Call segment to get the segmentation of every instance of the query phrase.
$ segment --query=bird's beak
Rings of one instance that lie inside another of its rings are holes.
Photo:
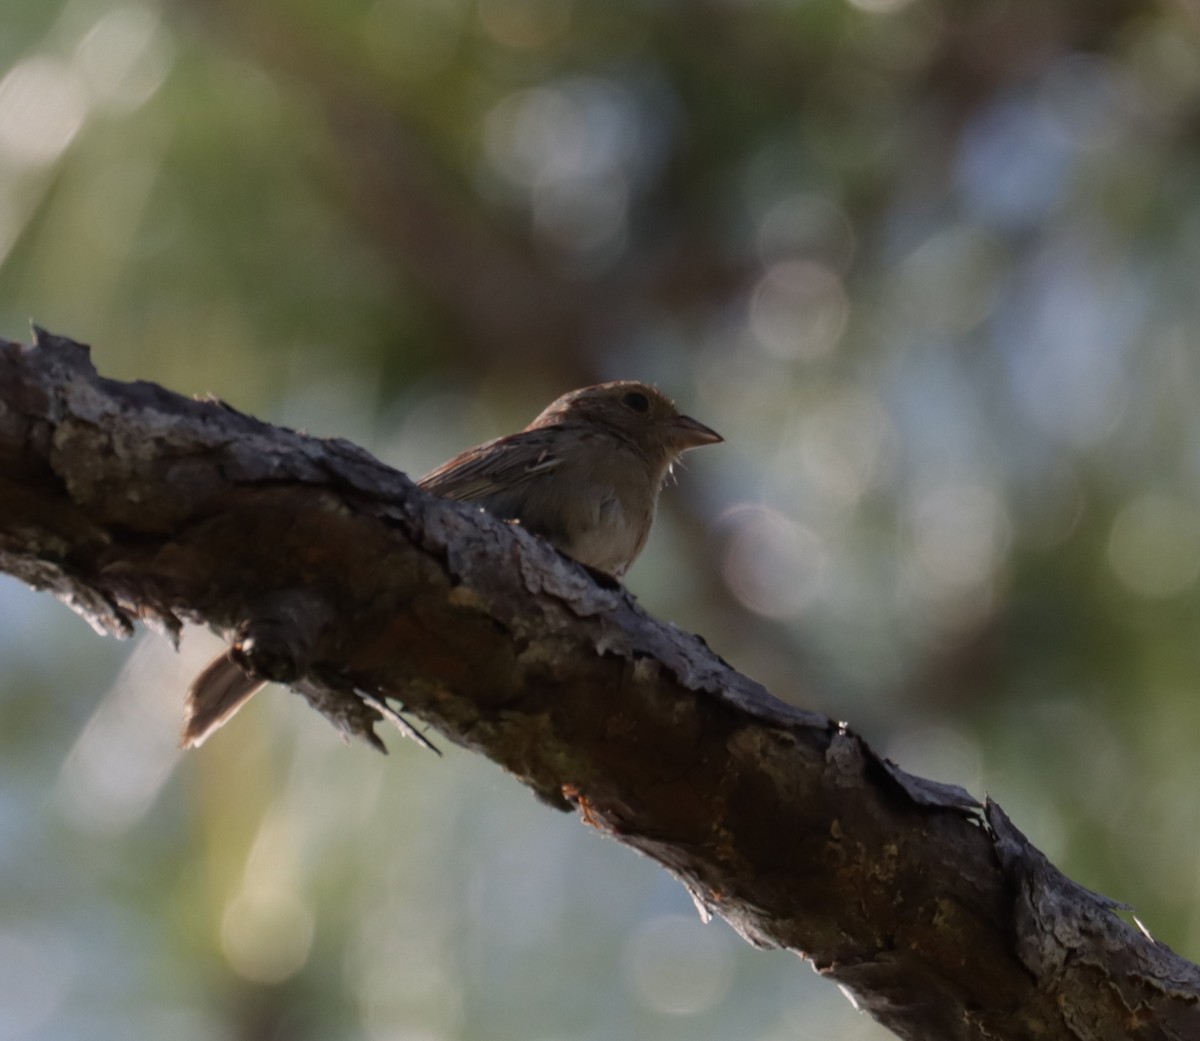
[[[709,427],[686,415],[679,415],[670,421],[671,436],[680,451],[710,444],[722,443],[725,439]]]

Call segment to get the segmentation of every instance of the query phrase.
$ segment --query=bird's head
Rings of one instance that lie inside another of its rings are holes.
[[[630,441],[650,458],[668,465],[688,449],[721,442],[723,438],[712,429],[689,416],[680,413],[672,401],[653,386],[636,381],[616,381],[587,387],[567,393],[548,406],[530,426],[537,427],[556,425],[594,425],[617,434]]]

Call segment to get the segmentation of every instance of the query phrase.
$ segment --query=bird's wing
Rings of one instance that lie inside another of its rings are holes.
[[[557,469],[561,463],[561,456],[554,452],[557,428],[545,427],[521,432],[496,439],[465,451],[427,474],[417,484],[437,496],[462,501],[481,500],[500,493],[511,493],[525,486],[537,477]]]

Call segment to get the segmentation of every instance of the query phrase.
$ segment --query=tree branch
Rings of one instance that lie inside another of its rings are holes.
[[[936,1039],[1193,1039],[1200,1036],[1200,970],[1120,919],[1115,904],[1072,883],[1032,847],[994,802],[980,808],[963,790],[913,777],[875,754],[858,735],[820,715],[789,706],[725,664],[699,639],[647,616],[624,589],[604,584],[530,534],[466,506],[432,498],[357,447],[272,427],[215,402],[191,401],[149,383],[120,383],[98,377],[85,347],[38,330],[34,347],[0,342],[0,568],[60,597],[99,629],[126,637],[138,618],[175,634],[185,618],[254,636],[249,653],[262,671],[295,685],[339,727],[370,740],[378,714],[355,690],[402,698],[407,711],[515,773],[548,803],[577,810],[585,822],[660,862],[685,884],[703,911],[720,914],[752,943],[800,952],[901,1038]]]

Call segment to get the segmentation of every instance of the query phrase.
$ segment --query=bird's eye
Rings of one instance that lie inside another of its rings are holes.
[[[650,402],[647,396],[640,392],[634,391],[625,394],[622,399],[624,404],[638,413],[646,413],[649,409]]]

